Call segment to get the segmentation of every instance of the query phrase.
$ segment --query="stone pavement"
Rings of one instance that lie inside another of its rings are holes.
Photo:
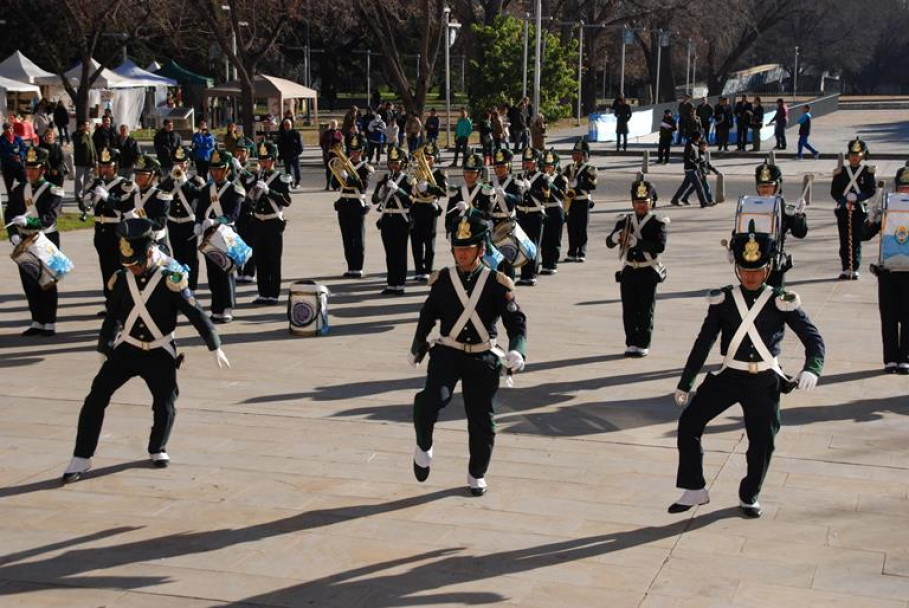
[[[817,392],[784,396],[782,430],[764,493],[765,518],[749,521],[738,516],[736,492],[747,446],[738,407],[717,419],[704,437],[711,503],[684,515],[665,513],[674,498],[676,407],[670,397],[706,309],[703,291],[735,281],[719,242],[731,227],[731,203],[711,208],[660,208],[671,217],[667,281],[661,285],[652,355],[642,360],[624,360],[615,253],[602,242],[617,212],[625,210],[631,167],[611,166],[603,175],[592,219],[589,263],[562,266],[561,272],[517,293],[530,319],[529,365],[512,389],[500,390],[499,433],[485,498],[470,498],[465,490],[467,435],[460,396],[442,414],[432,475],[421,485],[411,474],[411,402],[426,373],[406,366],[405,357],[426,287],[411,287],[404,298],[381,298],[385,266],[373,214],[367,217],[367,278],[346,281],[332,201],[317,169],[306,169],[304,188],[295,196],[285,237],[285,282],[312,277],[331,287],[332,332],[323,339],[290,337],[283,306],[253,308],[254,288],[241,286],[237,320],[222,331],[233,369],[222,373],[185,322],[178,331],[188,361],[180,372],[180,412],[169,448],[174,464],[164,471],[147,467],[144,450],[150,419],[148,390],[136,381],[121,389],[110,407],[92,477],[62,489],[57,481],[71,453],[78,410],[98,366],[93,348],[99,326],[100,280],[89,230],[62,235],[77,270],[62,283],[60,331],[54,340],[20,339],[27,313],[13,263],[0,263],[0,363],[5,381],[0,413],[0,606],[143,608],[300,606],[379,607],[460,605],[702,607],[830,606],[905,608],[909,605],[909,378],[882,375],[875,279],[865,272],[859,282],[837,283],[836,232],[830,199],[819,195],[810,209],[810,237],[790,243],[796,265],[789,278],[827,341],[828,362]],[[681,170],[672,165],[654,176],[665,201]],[[800,365],[801,346],[789,335],[782,360],[791,373]],[[750,179],[730,171],[729,198],[752,188]],[[832,163],[816,167],[829,176]]]

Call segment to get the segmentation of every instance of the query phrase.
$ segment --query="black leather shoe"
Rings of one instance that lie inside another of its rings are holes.
[[[105,318],[107,313],[107,311],[106,310],[102,310],[97,313],[96,312],[96,317],[101,318]]]
[[[673,503],[668,509],[668,513],[674,514],[679,513],[685,512],[691,509],[695,505],[685,505],[677,503]]]
[[[159,469],[167,468],[169,465],[169,460],[155,460],[152,465],[156,468],[161,468]]]
[[[383,289],[380,293],[380,295],[394,295],[397,293],[395,289],[385,288],[387,289]]]
[[[21,337],[30,337],[40,335],[44,330],[40,328],[31,327],[21,333]]]
[[[476,487],[478,488],[471,487],[470,490],[471,495],[477,497],[483,496],[486,493],[487,489],[486,487]]]
[[[761,517],[762,513],[762,509],[759,504],[749,505],[742,503],[739,507],[745,517],[755,519]]]
[[[64,473],[62,477],[62,484],[67,484],[75,482],[80,480],[83,478],[84,472],[75,472],[73,473]]]
[[[40,330],[40,332],[41,337],[51,337],[55,335],[56,334],[55,330],[44,329]]]
[[[418,482],[424,482],[429,477],[430,471],[430,467],[421,467],[414,462],[413,465],[413,469],[414,475]]]

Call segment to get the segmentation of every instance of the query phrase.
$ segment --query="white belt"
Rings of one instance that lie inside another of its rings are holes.
[[[497,213],[494,213],[489,215],[492,219],[499,220],[511,219],[513,217],[511,214]]]
[[[154,238],[156,241],[160,241],[164,240],[167,236],[167,229],[165,228],[160,230],[153,233]]]
[[[774,369],[774,368],[778,367],[778,360],[775,356],[771,362],[758,361],[746,362],[733,359],[726,362],[725,367],[741,371],[746,371],[753,374]]]
[[[118,224],[121,222],[120,218],[116,218],[107,216],[95,216],[95,224]]]
[[[148,342],[141,341],[129,335],[121,336],[115,345],[116,346],[124,342],[144,351],[148,351],[159,348],[166,350],[171,356],[176,357],[176,352],[173,346],[174,334],[172,333],[158,339]]]
[[[462,343],[447,336],[440,336],[435,342],[454,349],[459,350],[468,354],[474,354],[492,351],[497,354],[502,350],[497,348],[495,338],[481,343],[475,344]]]
[[[403,209],[399,209],[395,208],[391,209],[387,208],[382,209],[382,214],[406,214],[407,210]]]
[[[543,206],[546,208],[561,208],[563,203],[559,202],[554,202],[552,203],[547,203]]]
[[[257,220],[262,221],[266,221],[274,219],[283,219],[283,214],[279,212],[280,213],[264,214],[260,214],[256,213],[252,216]]]
[[[186,223],[195,222],[195,215],[190,215],[182,217],[176,217],[168,215],[167,220],[172,223],[178,224],[182,224]]]
[[[343,192],[340,194],[340,198],[345,199],[350,199],[354,200],[365,201],[365,194],[342,193]]]
[[[574,201],[588,200],[590,199],[590,195],[588,194],[582,194],[574,197]]]
[[[660,261],[657,259],[642,262],[634,261],[630,261],[626,260],[623,265],[636,269],[650,267],[654,267],[658,265]]]
[[[517,210],[526,213],[534,213],[543,211],[543,207],[534,205],[535,206],[516,206]]]

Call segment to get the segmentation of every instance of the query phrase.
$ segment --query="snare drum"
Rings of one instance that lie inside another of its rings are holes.
[[[292,335],[303,336],[319,336],[327,334],[329,329],[328,316],[328,300],[330,293],[326,287],[311,281],[299,281],[292,284],[290,288],[287,311],[289,323],[289,330]]]
[[[902,272],[909,271],[909,194],[889,193],[884,197],[879,258],[880,265],[891,271]]]
[[[49,289],[64,278],[64,276],[74,268],[73,264],[45,234],[40,232],[25,236],[10,256],[25,274],[37,282],[42,289]]]
[[[754,232],[768,234],[779,243],[782,218],[782,199],[778,196],[765,197],[753,196],[742,196],[739,200],[736,213],[734,234],[748,234],[750,222],[754,222]]]
[[[529,262],[533,262],[536,257],[536,245],[529,238],[519,224],[513,219],[506,219],[497,223],[493,231],[492,243],[499,251],[506,261],[514,268],[518,268]]]
[[[252,255],[252,250],[232,228],[224,224],[219,224],[207,232],[198,248],[206,257],[226,272],[230,272],[235,268],[244,265]]]

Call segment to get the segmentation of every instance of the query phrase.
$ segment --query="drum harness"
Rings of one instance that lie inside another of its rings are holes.
[[[213,182],[209,187],[211,203],[206,215],[209,216],[205,219],[212,219],[212,212],[214,212],[214,220],[224,216],[223,210],[220,203],[220,198],[226,190],[229,187],[233,186],[233,182],[227,181],[220,189],[216,189],[216,184]],[[233,225],[232,221],[227,225]]]
[[[535,197],[531,195],[530,198],[533,201],[534,205],[528,205],[524,206],[520,205],[516,208],[523,213],[543,212],[545,206],[549,206],[549,205],[539,200]],[[534,183],[544,175],[538,171],[529,181],[528,191],[531,191]]]
[[[589,165],[589,163],[585,161],[577,168],[573,175],[573,181],[577,182],[580,176],[585,172]],[[590,200],[590,193],[588,192],[578,193],[573,200],[576,201]]]
[[[147,303],[158,284],[164,276],[162,272],[156,270],[144,289],[139,289],[134,275],[130,272],[124,273],[130,294],[133,301],[133,307],[126,319],[122,329],[114,344],[114,349],[124,342],[144,351],[162,348],[176,359],[176,351],[173,344],[174,334],[164,335],[151,316],[147,308]],[[141,317],[153,338],[150,342],[142,341],[130,335],[136,323]]]
[[[849,270],[850,274],[854,273],[853,263],[854,257],[853,228],[853,202],[847,201],[846,211],[847,210],[848,249],[849,253]],[[857,195],[860,192],[857,181],[864,169],[864,165],[860,165],[857,172],[853,173],[851,165],[846,165],[844,169],[849,177],[849,181],[843,192],[844,198],[854,188]]]
[[[477,306],[488,278],[492,273],[488,267],[483,266],[478,277],[472,293],[468,296],[457,270],[449,267],[448,274],[455,292],[463,307],[463,311],[451,328],[448,335],[441,336],[432,342],[436,344],[440,344],[470,354],[482,353],[490,351],[500,357],[504,357],[504,351],[496,345],[495,339],[491,338],[485,326],[476,311]],[[466,326],[468,322],[472,323],[481,342],[477,344],[469,344],[460,342],[455,338]]]
[[[661,262],[658,256],[653,256],[650,252],[641,251],[646,261],[641,262],[633,261],[627,259],[627,252],[622,265],[636,269],[661,266]],[[635,213],[630,213],[626,218],[626,222],[629,222],[632,232],[638,241],[643,240],[642,234],[642,230],[645,225],[655,217],[652,213],[649,213],[639,222]]]
[[[156,186],[150,186],[145,194],[142,194],[140,190],[135,202],[133,211],[141,215],[145,216],[144,208],[149,199],[159,192],[163,192]],[[167,236],[167,230],[166,227],[153,233],[154,239],[157,241],[163,241]]]
[[[778,374],[783,380],[788,380],[780,367],[778,359],[772,355],[769,349],[764,342],[755,325],[756,320],[760,313],[773,296],[773,288],[766,287],[749,310],[740,288],[733,288],[732,293],[734,302],[742,320],[730,342],[725,355],[721,369],[716,373],[721,373],[727,368],[756,374],[763,371],[771,370]],[[746,335],[749,337],[761,361],[743,362],[734,358]]]
[[[253,215],[256,220],[261,221],[266,221],[276,219],[284,220],[283,214],[283,210],[276,204],[272,198],[266,195],[266,199],[273,211],[273,213],[265,214],[254,213]],[[277,171],[275,171],[265,181],[266,185],[270,187],[271,183],[281,174]],[[256,200],[257,203],[261,195]]]
[[[494,220],[500,220],[509,219],[514,216],[514,212],[508,209],[503,197],[496,193],[492,209],[490,211],[490,217]],[[510,175],[505,181],[501,183],[501,189],[504,191],[513,181],[514,177]]]
[[[343,187],[340,196],[341,199],[345,199],[358,200],[363,208],[367,208],[368,206],[366,202],[366,196],[365,192],[346,192]],[[359,171],[360,168],[367,164],[367,160],[364,160],[354,165],[355,170]]]
[[[33,194],[30,182],[26,181],[23,192],[26,210],[25,215],[37,218],[39,217],[38,211],[34,201],[40,198],[45,191],[51,186],[50,182],[44,182]],[[57,231],[57,225],[55,221],[51,226],[45,229],[40,229],[40,231],[49,234]]]
[[[174,223],[179,224],[195,222],[195,215],[191,206],[185,196],[182,186],[177,186],[174,191],[175,195],[176,195],[186,211],[187,215],[183,217],[178,217],[170,215],[167,216],[167,220]]]
[[[396,199],[397,190],[389,190],[379,205],[379,211],[382,215],[399,214],[404,216],[405,221],[410,222],[408,210],[400,206],[400,201]],[[393,180],[395,184],[399,186],[401,181],[408,175],[402,172],[401,172],[399,176]],[[391,208],[387,206],[392,200],[396,200],[398,206]]]
[[[114,216],[95,215],[95,224],[118,224],[121,222],[122,216],[121,212],[116,209],[110,209],[114,214]],[[104,188],[109,191],[115,187],[121,182],[125,180],[122,176],[117,176],[108,183],[104,184]]]

